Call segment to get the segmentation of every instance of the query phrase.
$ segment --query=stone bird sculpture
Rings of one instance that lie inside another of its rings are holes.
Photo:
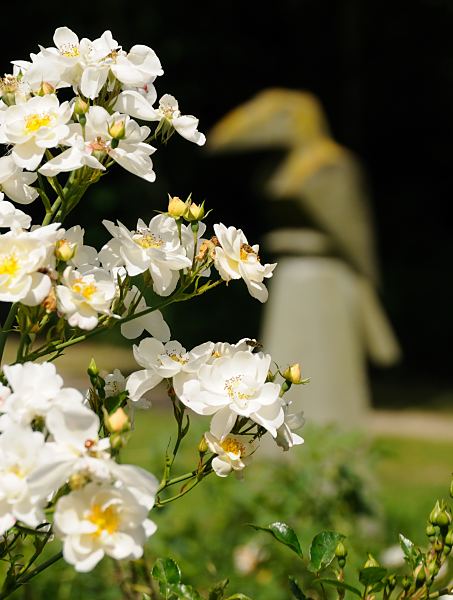
[[[315,228],[293,227],[276,228],[264,238],[269,251],[280,255],[279,266],[274,275],[269,302],[265,311],[262,336],[266,348],[284,365],[298,357],[304,365],[304,374],[312,379],[301,395],[294,391],[290,397],[297,404],[296,396],[304,397],[304,409],[309,417],[320,422],[336,421],[351,425],[360,423],[370,404],[367,373],[367,356],[380,365],[391,365],[400,358],[400,348],[377,295],[378,271],[373,224],[361,168],[355,156],[332,138],[322,106],[315,96],[307,92],[284,89],[267,89],[231,111],[215,125],[208,136],[208,147],[214,152],[238,152],[269,148],[288,150],[267,181],[267,194],[274,200],[293,200],[310,219]]]

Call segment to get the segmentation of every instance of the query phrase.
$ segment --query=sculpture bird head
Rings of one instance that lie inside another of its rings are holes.
[[[329,136],[329,128],[321,105],[315,96],[307,92],[278,88],[264,90],[248,101],[228,113],[214,126],[209,135],[208,140],[209,147],[214,151],[222,151],[274,147],[298,147],[311,144],[315,140],[321,137]]]
[[[267,190],[270,196],[276,199],[290,199],[299,203],[321,231],[329,235],[342,256],[360,272],[376,282],[377,276],[377,262],[375,254],[373,228],[360,165],[352,153],[333,139],[321,103],[309,92],[278,88],[272,88],[259,92],[256,96],[227,113],[212,129],[208,135],[208,147],[215,152],[235,152],[269,148],[285,148],[289,151],[267,181]]]

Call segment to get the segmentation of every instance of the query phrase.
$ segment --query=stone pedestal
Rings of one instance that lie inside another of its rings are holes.
[[[308,256],[280,258],[269,287],[270,293],[265,309],[261,338],[265,348],[283,370],[288,363],[297,362],[301,364],[303,377],[310,377],[310,383],[303,386],[293,386],[286,397],[290,399],[303,410],[307,420],[321,424],[334,422],[348,428],[361,425],[370,404],[370,394],[367,379],[367,356],[371,355],[379,364],[390,364],[399,358],[399,347],[373,289],[368,282],[339,259],[333,258]]]

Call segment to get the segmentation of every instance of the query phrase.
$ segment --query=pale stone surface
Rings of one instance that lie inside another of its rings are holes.
[[[370,402],[367,375],[367,355],[381,364],[390,364],[399,358],[399,347],[373,289],[368,282],[340,260],[330,257],[307,257],[281,258],[270,286],[270,297],[266,306],[261,338],[265,348],[283,368],[290,362],[301,362],[303,377],[310,377],[310,384],[302,386],[293,386],[287,396],[299,407],[303,409],[307,420],[320,423],[338,422],[348,428],[363,424]]]

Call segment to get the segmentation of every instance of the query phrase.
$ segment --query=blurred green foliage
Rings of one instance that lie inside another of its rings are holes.
[[[151,514],[159,528],[148,544],[147,551],[151,564],[158,557],[171,557],[180,564],[186,582],[205,592],[218,581],[230,577],[229,593],[241,591],[255,600],[286,600],[288,596],[288,575],[293,574],[309,588],[312,575],[300,572],[300,565],[296,555],[273,541],[267,534],[253,530],[248,523],[264,526],[277,520],[285,521],[296,530],[304,548],[316,533],[324,529],[334,529],[346,535],[349,552],[348,564],[358,567],[365,552],[371,551],[378,557],[381,550],[396,542],[399,531],[423,545],[425,519],[436,496],[444,492],[451,465],[452,444],[383,438],[373,442],[356,433],[340,433],[334,429],[309,427],[303,432],[307,444],[275,459],[261,455],[247,470],[243,482],[232,476],[222,480],[213,475],[179,501]],[[99,600],[117,600],[121,597],[112,561],[105,559],[91,574],[77,574],[62,562],[37,578],[28,588],[13,595],[12,599],[53,597],[57,600],[84,600],[95,597]],[[149,413],[137,413],[136,429],[123,456],[123,461],[142,465],[159,476],[170,432],[169,413],[154,407]],[[182,473],[197,463],[197,444],[203,432],[203,423],[195,418],[189,438],[185,441],[177,464]],[[418,466],[416,473],[411,467],[415,458]]]

